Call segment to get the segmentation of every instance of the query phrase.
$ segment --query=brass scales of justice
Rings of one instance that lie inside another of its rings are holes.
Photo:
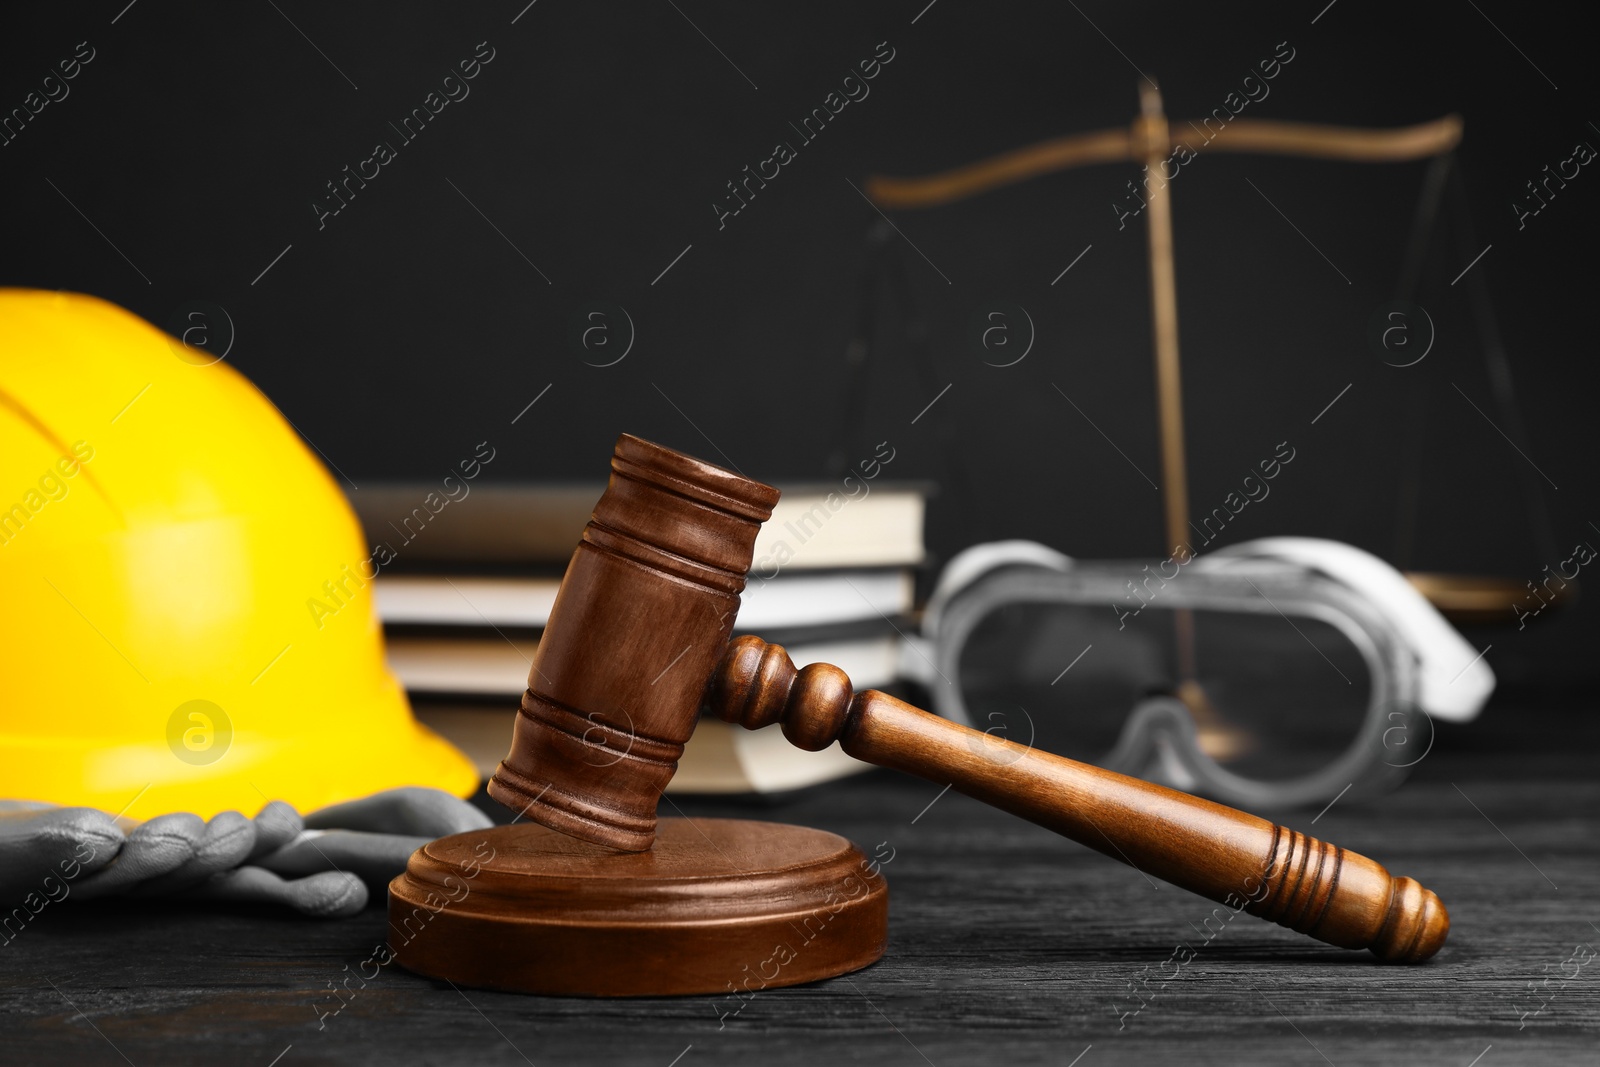
[[[1179,148],[1196,153],[1169,125],[1159,89],[1147,79],[1140,87],[1141,113],[1130,126],[1062,136],[933,175],[911,178],[871,176],[864,186],[870,200],[884,210],[938,207],[1055,172],[1096,164],[1139,163],[1161,180],[1144,184],[1160,443],[1165,535],[1169,547],[1189,542],[1190,519],[1185,451],[1170,183],[1161,167]],[[1445,162],[1462,139],[1463,120],[1455,114],[1409,127],[1374,129],[1232,117],[1216,133],[1205,132],[1207,151],[1266,154],[1359,163]],[[1194,609],[1248,610],[1252,606],[1217,575],[1198,576],[1193,589],[1173,601],[1177,696],[1192,717],[1198,747],[1210,758],[1225,759],[1251,747],[1250,735],[1222,719],[1196,680]],[[1341,627],[1364,651],[1373,679],[1370,715],[1381,717],[1382,706],[1410,706],[1415,682],[1394,645],[1398,637],[1326,583],[1313,583],[1295,597],[1298,606],[1341,617]],[[1503,619],[1506,606],[1524,595],[1520,584],[1508,578],[1410,571],[1404,578],[1451,622]],[[1318,781],[1274,796],[1255,790],[1208,759],[1174,771],[1181,788],[1201,788],[1237,803],[1311,803],[1333,795],[1372,754],[1351,752]],[[1065,586],[1067,597],[1094,601],[1120,586],[1122,576],[1090,574]],[[1379,788],[1391,786],[1404,774],[1395,768],[1368,766],[1367,785]],[[963,722],[966,713],[958,697],[939,710]],[[1429,192],[1437,196],[1443,169],[1436,167]]]

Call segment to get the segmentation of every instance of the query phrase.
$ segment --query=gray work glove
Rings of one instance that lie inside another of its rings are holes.
[[[305,817],[303,831],[282,847],[254,862],[268,872],[298,879],[333,871],[355,879],[380,894],[391,879],[403,871],[412,852],[433,840],[446,835],[492,826],[490,818],[470,804],[438,789],[407,787],[324,808]]]
[[[357,913],[367,904],[370,890],[379,890],[403,869],[412,851],[438,836],[492,825],[487,816],[467,803],[439,790],[409,787],[322,809],[304,819],[283,801],[270,802],[251,820],[236,812],[223,812],[208,822],[186,812],[160,816],[125,832],[109,815],[88,808],[51,808],[27,804],[0,804],[0,905],[22,904],[37,913],[48,901],[107,897],[168,898],[283,904],[309,916],[338,917]]]
[[[23,903],[36,913],[47,902],[65,899],[74,883],[95,873],[115,859],[124,842],[124,832],[110,816],[93,808],[60,808],[21,802],[0,803],[0,905],[7,909]]]

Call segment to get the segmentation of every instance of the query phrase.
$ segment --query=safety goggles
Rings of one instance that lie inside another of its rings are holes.
[[[1413,642],[1373,598],[1306,566],[1270,559],[1062,564],[1025,556],[989,570],[929,606],[932,670],[925,673],[934,709],[948,718],[1016,742],[1250,807],[1323,804],[1339,796],[1380,793],[1397,785],[1432,746],[1432,721],[1423,708],[1421,671]]]

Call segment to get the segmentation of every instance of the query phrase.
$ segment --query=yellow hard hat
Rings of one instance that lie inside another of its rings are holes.
[[[386,668],[372,594],[373,573],[357,519],[335,482],[270,402],[246,378],[106,301],[74,294],[0,288],[0,687],[0,796],[98,808],[142,819],[169,812],[253,811],[275,798],[304,811],[403,785],[433,786],[466,797],[477,788],[478,776],[466,756],[415,722],[404,693]]]

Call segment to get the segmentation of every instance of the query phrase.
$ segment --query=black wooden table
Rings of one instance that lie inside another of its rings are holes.
[[[1590,710],[1522,699],[1490,710],[1481,722],[1448,730],[1398,794],[1363,805],[1341,800],[1328,810],[1261,813],[1357,850],[1437,890],[1452,911],[1454,929],[1442,955],[1421,968],[1385,967],[1365,953],[1335,950],[1244,915],[1223,925],[1209,903],[966,798],[937,786],[879,771],[774,805],[678,800],[687,815],[740,815],[826,827],[893,857],[884,870],[891,887],[891,947],[882,962],[846,978],[734,1000],[710,997],[617,1001],[532,997],[467,990],[368,963],[385,936],[385,913],[377,907],[350,921],[314,922],[273,911],[69,902],[44,914],[0,951],[3,1063],[301,1065],[319,1063],[634,1064],[650,1067],[803,1063],[1108,1065],[1113,1063],[1436,1064],[1463,1067],[1600,1061],[1600,774],[1600,735]]]

